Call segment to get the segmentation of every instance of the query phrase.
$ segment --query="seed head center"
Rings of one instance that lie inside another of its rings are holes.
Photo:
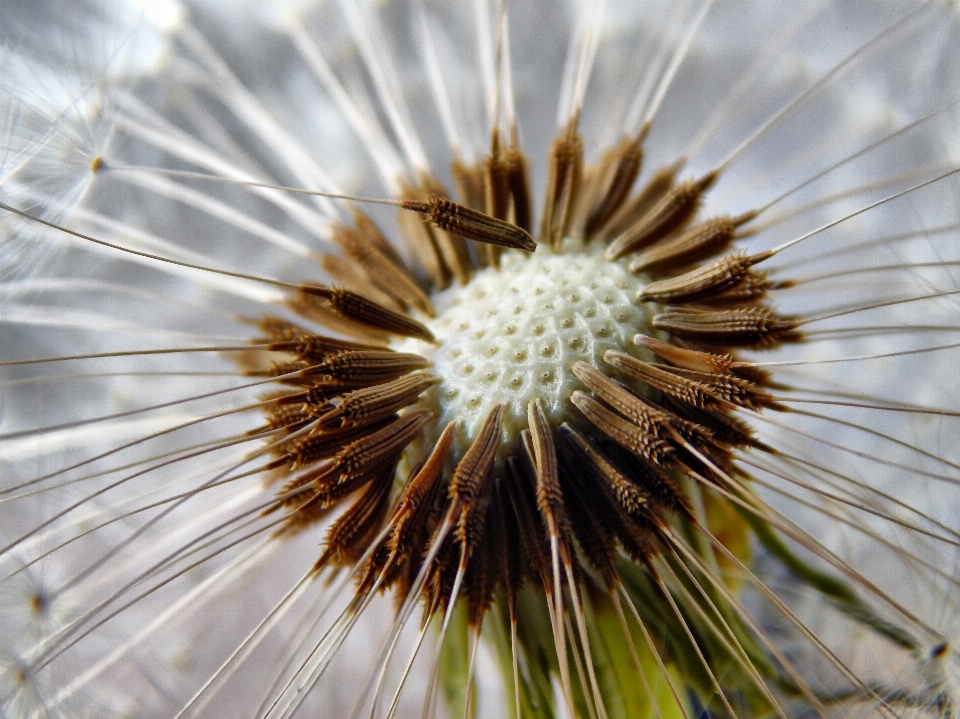
[[[532,254],[509,252],[502,256],[500,269],[482,269],[467,285],[446,290],[434,299],[439,314],[428,325],[440,343],[431,356],[431,372],[442,379],[429,396],[441,427],[455,419],[462,423],[461,439],[472,440],[489,411],[498,403],[505,403],[504,436],[513,437],[525,426],[528,401],[538,396],[554,426],[570,418],[575,410],[568,399],[573,389],[582,388],[570,369],[580,360],[601,368],[605,351],[615,348],[639,356],[643,353],[631,341],[636,332],[649,332],[651,313],[635,299],[644,282],[618,263],[605,260],[601,248],[587,247],[569,240],[558,255],[544,247]]]

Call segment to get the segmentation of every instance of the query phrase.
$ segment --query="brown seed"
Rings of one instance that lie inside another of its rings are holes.
[[[626,475],[646,492],[653,516],[658,516],[665,512],[676,512],[685,516],[692,517],[687,507],[686,501],[677,484],[668,472],[668,468],[651,463],[630,452],[617,443],[605,443],[604,452],[616,466],[622,468]]]
[[[620,235],[632,226],[662,198],[673,186],[676,174],[684,164],[680,161],[671,166],[660,168],[653,174],[638,194],[626,201],[616,213],[602,226],[596,230],[595,234],[597,238],[605,240]]]
[[[505,405],[499,403],[489,412],[474,441],[458,463],[450,483],[450,497],[453,502],[470,501],[475,497],[476,489],[485,479],[488,471],[492,466],[501,441],[502,418],[505,411]]]
[[[468,606],[468,626],[477,631],[482,624],[483,616],[492,604],[494,592],[498,589],[498,585],[502,571],[500,564],[503,551],[501,540],[504,530],[501,504],[497,501],[493,501],[481,512],[485,515],[483,519],[483,535],[469,562],[465,583]],[[498,496],[498,480],[494,480],[491,493]]]
[[[502,419],[505,409],[504,405],[498,404],[490,411],[473,443],[457,464],[450,482],[449,496],[455,516],[458,516],[456,535],[467,556],[473,551],[477,539],[478,519],[482,517],[478,501],[491,474],[498,449],[501,443]]]
[[[383,540],[381,545],[373,554],[359,583],[361,592],[371,589],[382,573],[382,584],[387,585],[400,577],[402,565],[407,562],[414,572],[419,569],[419,558],[432,528],[430,520],[442,483],[443,470],[452,449],[457,427],[457,422],[451,422],[444,429],[425,462],[405,482],[389,518],[390,532]]]
[[[503,588],[511,617],[516,618],[516,597],[522,585],[525,568],[525,552],[522,547],[521,532],[510,495],[511,489],[515,483],[513,478],[508,475],[499,479],[493,491],[498,498],[495,503],[497,515],[496,534],[492,533],[496,546],[496,556],[499,585]]]
[[[302,288],[285,301],[286,306],[299,315],[323,326],[327,329],[367,342],[379,343],[384,346],[390,339],[390,333],[384,331],[367,324],[358,323],[335,311],[330,305],[329,301],[318,293]],[[315,289],[315,285],[310,285],[310,289]]]
[[[536,479],[532,475],[527,462],[516,456],[509,456],[506,463],[508,472],[505,484],[521,542],[520,546],[525,573],[532,578],[538,579],[546,586],[550,586],[549,578],[550,564],[546,550],[547,540],[544,531],[542,518],[537,514],[535,490]]]
[[[709,372],[728,373],[734,361],[730,354],[715,354],[688,349],[665,343],[654,338],[639,334],[633,337],[634,343],[650,350],[660,357],[678,366],[694,370]]]
[[[386,351],[383,346],[337,339],[315,334],[308,334],[301,337],[292,338],[288,340],[273,342],[266,348],[271,351],[282,352],[298,355],[300,359],[318,362],[322,361],[330,354],[339,351],[360,351],[364,350],[377,351]]]
[[[568,231],[581,187],[583,171],[583,142],[577,130],[579,117],[576,113],[569,121],[567,125],[553,141],[550,149],[546,190],[539,239],[554,249],[558,248]]]
[[[434,490],[442,477],[444,468],[452,450],[458,424],[452,421],[444,429],[423,465],[405,483],[391,518],[392,529],[391,534],[387,539],[387,543],[391,548],[391,552],[400,556],[406,556],[403,550],[403,541],[406,526],[420,513],[425,501]]]
[[[308,390],[294,394],[286,394],[276,400],[277,404],[282,407],[291,405],[295,405],[301,412],[310,412],[317,407],[325,407],[325,411],[333,410],[333,405],[328,402],[331,396],[328,387],[312,387]]]
[[[731,306],[755,303],[765,298],[770,290],[785,288],[791,286],[793,282],[785,281],[774,282],[770,280],[767,272],[750,269],[742,279],[733,287],[723,292],[705,297],[699,302],[713,306]]]
[[[491,151],[484,163],[484,213],[490,216],[502,220],[508,220],[511,199],[508,184],[506,163],[500,145],[499,129],[494,127],[491,134]]]
[[[771,253],[763,253],[751,256],[741,252],[724,256],[709,264],[695,269],[679,276],[651,283],[645,286],[637,296],[640,301],[664,303],[687,303],[701,301],[731,291],[750,278],[750,267],[769,257]]]
[[[255,376],[275,376],[279,383],[310,387],[313,393],[311,397],[317,401],[330,398],[349,390],[370,385],[371,381],[341,380],[325,374],[319,374],[313,370],[318,366],[315,362],[298,360],[293,362],[283,363],[275,363],[270,371],[250,373]]]
[[[659,412],[649,403],[641,399],[614,381],[592,366],[582,361],[576,363],[572,369],[573,374],[601,399],[623,415],[639,426],[650,429],[652,433],[657,433],[659,426],[665,424]]]
[[[756,409],[773,406],[773,396],[758,389],[750,381],[729,375],[676,368],[648,363],[614,350],[608,350],[604,356],[604,360],[629,376],[642,382],[683,402],[699,408],[725,409],[727,404]]]
[[[686,379],[656,365],[644,362],[615,351],[608,351],[603,358],[606,362],[632,378],[639,380],[647,385],[696,407],[719,407],[718,399],[701,383]]]
[[[738,368],[734,366],[732,375],[721,375],[699,372],[683,368],[665,367],[671,372],[684,378],[703,383],[720,399],[734,405],[757,409],[763,408],[781,411],[787,411],[785,407],[776,402],[773,395],[760,389],[759,385],[749,376],[743,376]]]
[[[310,362],[298,359],[293,361],[285,362],[271,362],[268,368],[264,369],[259,368],[248,370],[244,373],[246,376],[261,377],[284,377],[277,381],[287,384],[310,384],[310,381],[302,376],[302,372],[312,366]]]
[[[439,382],[439,378],[426,374],[413,374],[382,384],[349,392],[333,400],[330,404],[330,409],[321,419],[320,426],[351,426],[367,423],[390,415],[415,402],[420,394]]]
[[[694,341],[720,345],[762,348],[774,347],[783,341],[791,341],[800,338],[796,331],[798,323],[793,320],[779,318],[772,310],[761,307],[750,307],[727,310],[711,310],[681,307],[656,315],[652,323],[654,328],[669,332],[674,336]]]
[[[688,473],[690,466],[698,466],[704,463],[691,448],[706,456],[713,464],[723,468],[729,464],[729,448],[717,441],[706,427],[686,420],[648,402],[584,363],[579,363],[574,369],[575,374],[602,399],[628,419],[630,423],[619,421],[614,413],[608,411],[582,394],[578,404],[575,391],[574,403],[602,431],[624,447],[650,464],[664,468],[672,467]]]
[[[690,422],[706,428],[718,442],[733,447],[752,447],[769,451],[768,447],[755,439],[751,429],[748,424],[735,418],[728,411],[708,408],[698,408],[668,396],[661,398],[661,404],[665,409]]]
[[[654,270],[660,271],[672,267],[681,267],[711,256],[727,248],[734,238],[737,226],[747,220],[740,218],[736,221],[728,217],[721,217],[704,221],[685,231],[678,236],[656,244],[632,259],[628,268],[633,272],[638,272]]]
[[[484,480],[477,488],[476,498],[471,502],[462,504],[454,532],[454,536],[460,547],[461,554],[460,561],[467,560],[475,556],[485,536],[486,524],[490,502],[490,490],[494,481],[493,473],[491,468]]]
[[[333,457],[351,442],[384,427],[391,422],[392,417],[364,426],[330,429],[300,437],[275,449],[273,453],[279,455],[279,459],[267,465],[266,469],[273,469],[286,466],[290,471]]]
[[[335,455],[329,468],[318,470],[310,482],[317,485],[317,493],[327,499],[332,496],[331,490],[336,489],[344,490],[354,486],[356,480],[363,478],[386,463],[393,462],[433,416],[430,410],[420,409],[400,417],[377,431],[370,432],[346,445]]]
[[[644,427],[640,427],[608,409],[581,391],[577,390],[570,396],[573,403],[599,430],[619,444],[645,461],[657,466],[670,466],[675,451],[667,440],[663,421],[647,422]]]
[[[528,173],[528,161],[518,146],[515,130],[513,131],[510,146],[502,150],[498,128],[493,128],[491,138],[491,150],[483,169],[485,201],[482,206],[486,214],[513,223],[528,233],[531,231],[531,209]],[[488,247],[488,251],[495,251],[495,247]]]
[[[685,223],[693,214],[699,205],[702,194],[716,179],[718,172],[714,171],[697,180],[682,183],[669,191],[646,213],[632,226],[617,238],[607,249],[605,255],[611,261],[651,244],[662,238]]]
[[[571,538],[575,537],[584,558],[600,572],[607,587],[616,586],[617,535],[621,533],[623,528],[618,507],[612,502],[606,489],[590,471],[584,471],[578,462],[569,456],[559,454],[560,480],[563,494],[567,499],[564,510],[570,528]]]
[[[452,163],[451,172],[455,188],[462,204],[476,210],[483,211],[486,207],[484,183],[485,183],[485,169],[484,164],[466,165],[459,157],[455,157]]]
[[[601,399],[640,428],[655,436],[665,438],[672,438],[678,434],[693,441],[699,445],[711,445],[708,432],[704,433],[702,428],[681,419],[659,407],[652,402],[638,395],[623,385],[613,380],[586,363],[578,362],[573,368],[574,374]]]
[[[567,423],[562,423],[558,433],[592,471],[607,484],[617,501],[630,516],[639,517],[647,513],[648,494],[625,476],[589,439]]]
[[[337,519],[328,529],[324,541],[325,549],[314,566],[314,571],[319,571],[332,559],[337,563],[343,565],[353,564],[359,559],[382,524],[389,507],[389,498],[396,466],[390,465],[380,472],[360,498]]]
[[[573,467],[565,467],[561,474],[565,479],[565,490],[571,498],[571,515],[576,514],[575,505],[591,507],[595,519],[602,527],[593,526],[590,531],[605,540],[603,527],[615,539],[630,558],[649,567],[651,556],[658,552],[659,527],[664,522],[653,512],[656,504],[647,500],[646,490],[640,489],[636,477],[629,477],[590,441],[567,424],[563,424],[559,432]],[[616,582],[618,574],[615,568],[604,572],[607,583]],[[572,432],[585,442],[581,447],[589,450],[589,455],[582,453],[574,442]],[[605,467],[602,471],[592,460],[600,462]],[[605,548],[594,540],[596,550]],[[632,513],[627,511],[624,505],[630,506]],[[616,483],[611,487],[610,478]]]
[[[303,373],[308,376],[325,375],[338,380],[372,384],[394,378],[425,367],[429,364],[428,360],[419,355],[393,352],[389,350],[361,350],[357,351],[341,351],[329,354],[323,361]]]
[[[530,189],[528,163],[527,159],[514,140],[504,155],[504,163],[506,167],[507,183],[512,203],[513,223],[528,233],[532,233],[532,206],[530,196]]]
[[[589,209],[584,228],[584,235],[588,240],[613,217],[622,207],[641,169],[643,155],[642,144],[649,128],[645,126],[635,138],[625,138],[602,158],[596,169],[597,176],[590,190],[592,205]]]
[[[536,249],[536,244],[526,231],[516,225],[469,208],[437,195],[433,195],[429,202],[404,201],[401,207],[428,215],[430,221],[439,228],[464,238],[507,248],[522,249],[531,252]]]
[[[293,406],[276,404],[262,409],[267,416],[267,420],[264,426],[246,433],[249,437],[267,430],[286,429],[288,433],[294,431],[331,408],[328,404],[307,405],[300,403]]]
[[[560,536],[565,522],[565,516],[562,493],[560,488],[558,464],[555,445],[550,431],[549,422],[538,397],[528,404],[529,447],[528,453],[535,469],[537,506],[546,523],[548,531],[552,536]]]
[[[393,334],[412,337],[430,342],[434,341],[433,335],[424,325],[405,315],[388,309],[356,293],[337,287],[329,288],[321,286],[302,285],[300,291],[309,295],[314,295],[327,300],[330,308],[343,317],[360,324]]]

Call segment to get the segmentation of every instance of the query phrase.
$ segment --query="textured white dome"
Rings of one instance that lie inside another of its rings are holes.
[[[617,262],[604,260],[602,245],[586,246],[568,239],[556,255],[543,246],[533,254],[510,252],[502,257],[500,271],[489,269],[479,272],[467,286],[448,289],[437,300],[438,317],[429,324],[440,343],[432,355],[432,372],[443,380],[432,392],[441,427],[458,418],[465,428],[460,437],[472,438],[490,409],[499,402],[508,406],[504,421],[504,437],[512,437],[525,426],[528,400],[539,397],[552,422],[562,422],[573,410],[568,398],[574,389],[583,389],[570,370],[578,360],[600,367],[604,353],[609,349],[642,352],[631,343],[636,332],[649,332],[650,305],[635,302],[644,281]]]

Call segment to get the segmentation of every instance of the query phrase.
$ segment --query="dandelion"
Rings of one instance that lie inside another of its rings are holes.
[[[284,4],[266,9],[156,3],[31,14],[10,22],[5,64],[0,205],[3,228],[2,608],[4,625],[0,700],[7,716],[479,716],[657,717],[876,714],[952,716],[959,695],[950,603],[955,587],[958,405],[954,380],[960,177],[960,15],[952,3],[587,3],[567,5],[417,2]]]

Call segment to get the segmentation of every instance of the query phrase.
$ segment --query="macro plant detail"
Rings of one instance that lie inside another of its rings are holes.
[[[2,561],[3,662],[0,702],[8,716],[407,716],[730,717],[871,714],[952,717],[958,694],[950,599],[957,581],[955,340],[960,189],[960,11],[952,2],[860,3],[576,3],[558,8],[512,3],[352,2],[287,4],[249,15],[208,4],[84,7],[88,15],[12,12],[3,94],[4,140],[0,180],[4,271]]]

